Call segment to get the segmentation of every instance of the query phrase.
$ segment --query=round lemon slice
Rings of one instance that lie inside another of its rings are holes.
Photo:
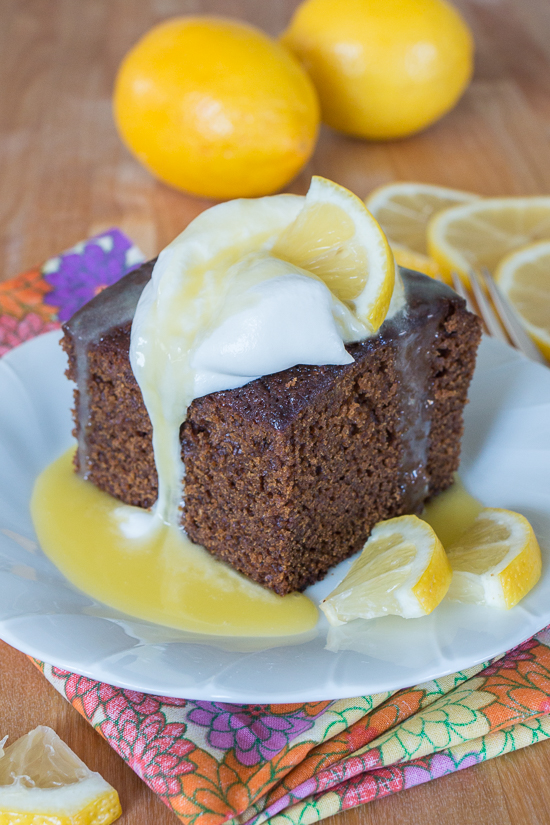
[[[19,739],[5,750],[0,760],[0,824],[5,825],[40,825],[46,823],[61,825],[107,825],[117,819],[122,813],[117,792],[98,774],[91,771],[56,734],[51,728],[40,726]]]
[[[408,515],[380,522],[375,526],[360,555],[355,561],[346,576],[336,588],[320,605],[330,624],[338,625],[357,618],[370,619],[387,615],[397,615],[406,618],[417,618],[431,613],[444,597],[449,587],[452,573],[446,554],[440,541],[432,528],[426,523],[415,516]]]
[[[313,273],[323,280],[338,299],[349,304],[369,332],[375,332],[386,318],[393,292],[395,279],[395,262],[384,232],[359,198],[345,188],[321,177],[313,177],[303,208],[295,220],[280,236],[271,250],[271,254]]]
[[[495,279],[517,311],[526,329],[537,344],[546,358],[550,360],[550,241],[542,241],[522,248],[506,257],[498,266],[495,273]]]
[[[390,244],[396,264],[401,267],[423,273],[433,278],[439,278],[440,274],[438,265],[434,260],[425,255],[411,250],[404,246],[394,243]]]
[[[443,274],[448,277],[454,269],[467,280],[469,270],[486,267],[493,274],[502,259],[519,248],[536,241],[550,239],[550,197],[520,197],[482,199],[452,207],[437,214],[429,221],[427,233],[429,254],[439,265]]]
[[[513,607],[534,587],[541,575],[541,552],[534,532],[528,521],[520,514],[502,509],[484,508],[469,530],[461,536],[459,540],[446,550],[453,570],[453,575],[448,597],[457,601],[481,604],[506,609]]]
[[[479,196],[471,193],[439,186],[415,182],[395,182],[377,188],[366,198],[366,205],[385,232],[395,254],[396,246],[404,247],[423,256],[427,256],[427,247],[426,232],[429,221],[437,213],[452,206],[477,200]],[[398,259],[400,265],[406,265]]]

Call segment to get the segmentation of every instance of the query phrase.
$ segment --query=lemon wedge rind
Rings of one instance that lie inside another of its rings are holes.
[[[122,814],[117,792],[98,773],[92,772],[49,727],[39,726],[9,746],[0,759],[0,825],[41,825],[45,822],[53,822],[57,825],[108,825]]]
[[[365,335],[376,332],[387,316],[396,280],[396,264],[384,233],[359,198],[345,188],[322,177],[314,177],[306,197],[284,194],[257,199],[239,199],[222,204],[200,214],[181,235],[161,253],[153,277],[160,282],[165,262],[170,260],[177,271],[192,271],[196,268],[228,267],[250,252],[259,251],[288,262],[317,277],[324,282],[338,299],[349,305],[365,329]],[[160,300],[170,305],[179,286],[179,277],[162,284],[163,291]]]
[[[503,609],[509,609],[518,603],[534,586],[540,578],[542,566],[540,549],[532,527],[524,516],[508,510],[496,508],[484,508],[478,516],[469,530],[454,544],[446,549],[453,571],[453,575],[447,598],[452,600],[480,604]]]
[[[346,188],[319,176],[314,176],[302,210],[293,223],[281,235],[271,250],[271,254],[313,273],[322,279],[339,299],[348,303],[369,333],[376,332],[387,316],[394,288],[396,269],[394,258],[384,232],[360,199]]]
[[[380,522],[375,526],[360,555],[354,562],[345,578],[319,606],[331,625],[338,625],[357,618],[371,619],[389,615],[397,615],[406,618],[418,618],[432,612],[445,596],[450,584],[452,572],[442,545],[432,528],[426,523],[414,516],[408,515]]]

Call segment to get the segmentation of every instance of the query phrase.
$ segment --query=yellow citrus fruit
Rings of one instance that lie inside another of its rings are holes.
[[[202,212],[167,249],[179,250],[180,257],[186,253],[202,273],[207,273],[209,282],[218,284],[216,294],[222,295],[223,280],[229,276],[230,265],[257,251],[292,264],[322,280],[339,300],[351,306],[368,332],[376,331],[385,319],[395,290],[395,263],[384,234],[361,200],[348,190],[324,178],[314,176],[306,196],[284,194],[256,199],[236,199],[213,207]],[[163,295],[174,296],[181,282],[181,268],[175,267],[164,278]]]
[[[448,595],[453,600],[487,605],[507,609],[518,603],[534,586],[540,578],[542,565],[540,548],[531,525],[522,515],[505,509],[485,508],[480,513],[469,530],[460,537],[457,542],[446,549],[453,572],[453,576]]]
[[[408,135],[424,128],[447,112],[455,104],[470,80],[473,63],[473,41],[468,28],[458,12],[445,0],[348,0],[344,3],[333,0],[306,0],[298,8],[281,40],[300,58],[311,76],[319,94],[323,119],[331,127],[351,135],[373,139],[389,139]]]
[[[117,792],[97,773],[92,772],[57,735],[51,728],[40,726],[10,745],[0,757],[0,825],[86,825],[107,825],[117,819],[122,813]]]
[[[365,201],[368,208],[380,224],[392,246],[398,244],[413,252],[426,256],[428,254],[426,236],[427,227],[431,218],[442,210],[458,204],[478,200],[479,196],[471,193],[440,186],[415,182],[394,182],[382,186],[372,191]]]
[[[427,256],[411,250],[404,246],[395,243],[391,243],[391,247],[395,261],[398,266],[416,271],[437,279],[439,278],[439,268],[436,262]]]
[[[448,277],[453,270],[460,274],[467,282],[469,269],[487,268],[493,274],[502,259],[514,251],[536,241],[550,239],[550,197],[546,196],[526,197],[487,198],[457,205],[439,212],[429,221],[427,233],[429,254],[439,265],[444,275]]]
[[[271,254],[313,273],[322,279],[339,300],[351,303],[358,317],[370,332],[377,331],[387,315],[395,284],[395,263],[384,233],[358,197],[345,188],[322,177],[313,177],[303,208],[296,218],[280,236],[271,250]]]
[[[528,245],[512,253],[501,261],[495,272],[495,279],[517,311],[525,328],[538,345],[545,357],[550,361],[550,241],[544,241]]]
[[[164,22],[151,29],[126,55],[117,74],[114,97],[115,121],[123,140],[140,161],[155,175],[166,183],[201,196],[224,199],[265,195],[279,190],[294,177],[311,155],[315,144],[319,120],[319,107],[314,87],[295,57],[282,46],[255,28],[240,22],[213,17],[179,17]]]
[[[397,615],[407,618],[416,618],[431,613],[446,595],[451,581],[452,571],[443,546],[431,526],[415,516],[408,515],[380,522],[374,528],[362,551],[341,583],[320,605],[330,624],[337,625],[358,618],[370,619],[386,615]]]

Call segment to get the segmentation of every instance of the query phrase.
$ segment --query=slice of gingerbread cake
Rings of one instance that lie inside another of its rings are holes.
[[[369,339],[346,346],[354,362],[343,366],[297,366],[252,381],[239,388],[210,393],[193,401],[180,431],[181,453],[185,468],[185,491],[180,523],[191,539],[253,580],[281,595],[300,590],[324,577],[329,568],[361,549],[375,522],[401,514],[420,512],[425,501],[451,484],[459,463],[464,408],[481,333],[479,319],[466,310],[464,302],[449,287],[417,273],[402,270],[406,305]],[[127,504],[149,509],[157,498],[157,476],[152,445],[152,427],[129,361],[131,323],[142,290],[150,278],[154,262],[147,263],[98,295],[65,324],[62,344],[69,357],[68,377],[76,383],[75,402],[76,469],[86,479]]]

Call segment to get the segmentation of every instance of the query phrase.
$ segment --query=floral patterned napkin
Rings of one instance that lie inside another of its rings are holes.
[[[187,825],[217,825],[226,821],[238,825],[257,825],[268,820],[273,825],[307,825],[338,812],[457,771],[550,737],[550,631],[550,627],[499,658],[437,680],[395,692],[335,701],[280,705],[240,705],[147,695],[114,687],[33,660],[51,684],[83,715],[162,800]],[[55,328],[101,289],[115,281],[143,260],[141,253],[119,230],[113,229],[0,286],[0,354],[37,334]]]
[[[307,825],[341,811],[460,770],[550,737],[550,628],[496,660],[401,691],[334,701],[286,705],[241,705],[153,696],[114,687],[35,661],[52,685],[82,714],[185,825],[217,825],[225,822],[254,825],[270,820],[271,825]]]
[[[30,270],[6,282],[0,283],[0,356],[19,344],[41,333],[57,328],[77,310],[104,288],[113,283],[145,260],[143,254],[122,232],[114,228],[74,247],[48,261],[40,268]]]

